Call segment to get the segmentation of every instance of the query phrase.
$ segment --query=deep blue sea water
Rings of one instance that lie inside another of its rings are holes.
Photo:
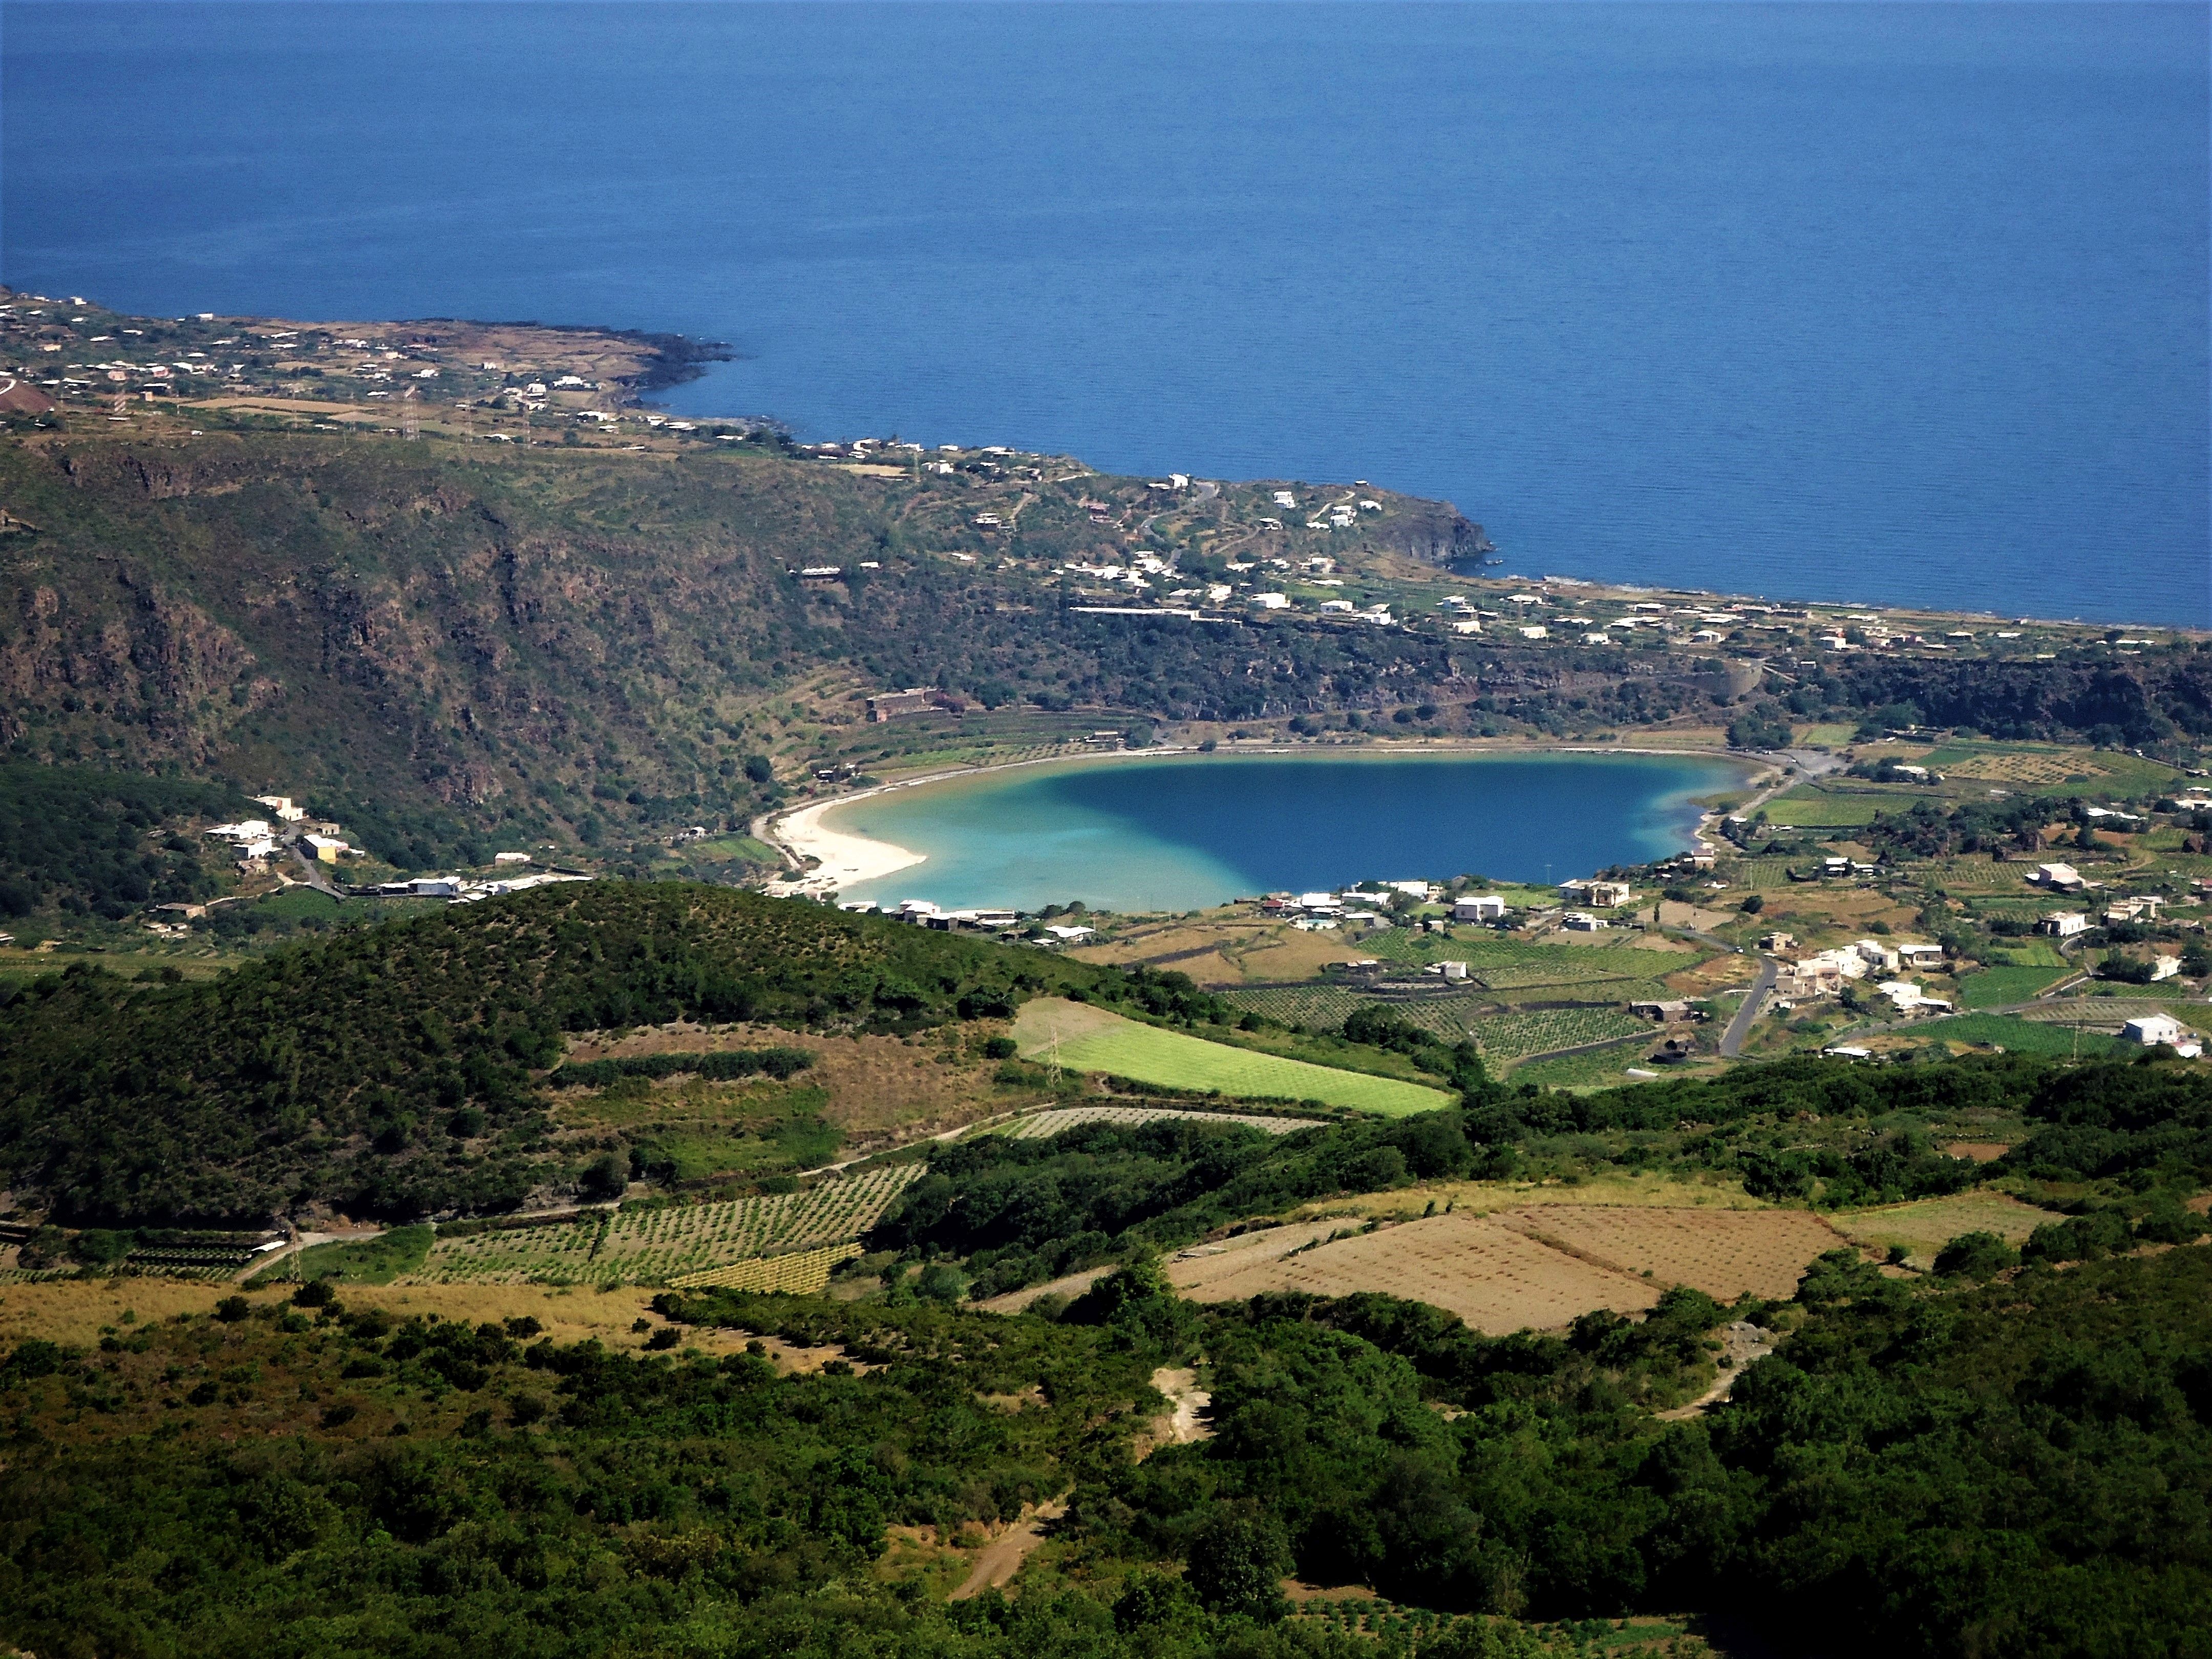
[[[913,896],[953,907],[1006,905],[1031,910],[1071,899],[1120,911],[1188,910],[1272,890],[1310,890],[1367,879],[1443,878],[1462,873],[1532,884],[1586,876],[1608,866],[1659,859],[1687,846],[1699,811],[1692,800],[1741,782],[1742,769],[1705,757],[1563,755],[1541,757],[1194,757],[1079,762],[1003,769],[865,798],[831,814],[831,827],[925,854],[925,861],[872,883],[850,884],[842,896],[890,902]]]
[[[219,310],[363,319],[439,314],[621,324],[720,337],[746,355],[672,397],[691,412],[776,414],[808,435],[876,434],[1069,450],[1115,470],[1375,481],[1455,501],[1506,549],[1510,568],[1802,596],[2201,624],[2212,619],[2208,525],[2208,9],[2200,5],[538,5],[8,3],[0,9],[0,278],[157,312]]]

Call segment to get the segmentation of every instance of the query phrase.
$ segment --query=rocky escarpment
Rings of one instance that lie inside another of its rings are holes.
[[[1407,502],[1389,520],[1370,528],[1368,538],[1375,545],[1443,567],[1496,552],[1482,526],[1469,520],[1449,501]]]

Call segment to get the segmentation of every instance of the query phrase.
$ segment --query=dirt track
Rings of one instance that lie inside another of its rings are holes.
[[[988,1589],[1002,1588],[1011,1582],[1029,1554],[1042,1542],[1045,1525],[1066,1514],[1066,1499],[1056,1499],[1040,1505],[1024,1505],[1020,1520],[983,1547],[965,1581],[950,1595],[952,1601],[972,1598]]]

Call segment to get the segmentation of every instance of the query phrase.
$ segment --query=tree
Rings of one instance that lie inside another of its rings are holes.
[[[766,756],[754,755],[745,758],[742,768],[747,779],[757,785],[765,785],[773,781],[774,775],[773,764]]]
[[[1984,1280],[2018,1263],[2019,1255],[1998,1235],[1986,1231],[1973,1231],[1954,1237],[1937,1255],[1934,1269],[1939,1276]]]
[[[1290,1565],[1289,1546],[1279,1523],[1271,1517],[1255,1518],[1224,1511],[1205,1523],[1193,1538],[1187,1579],[1202,1605],[1210,1610],[1273,1622],[1288,1610],[1279,1583]]]
[[[619,1198],[627,1187],[628,1169],[611,1152],[602,1154],[586,1167],[579,1180],[579,1189],[586,1199],[605,1200]]]

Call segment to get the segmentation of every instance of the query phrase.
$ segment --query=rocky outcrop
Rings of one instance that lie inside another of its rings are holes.
[[[1496,552],[1480,525],[1468,520],[1451,502],[1406,502],[1399,512],[1371,528],[1370,538],[1373,544],[1440,566]]]

